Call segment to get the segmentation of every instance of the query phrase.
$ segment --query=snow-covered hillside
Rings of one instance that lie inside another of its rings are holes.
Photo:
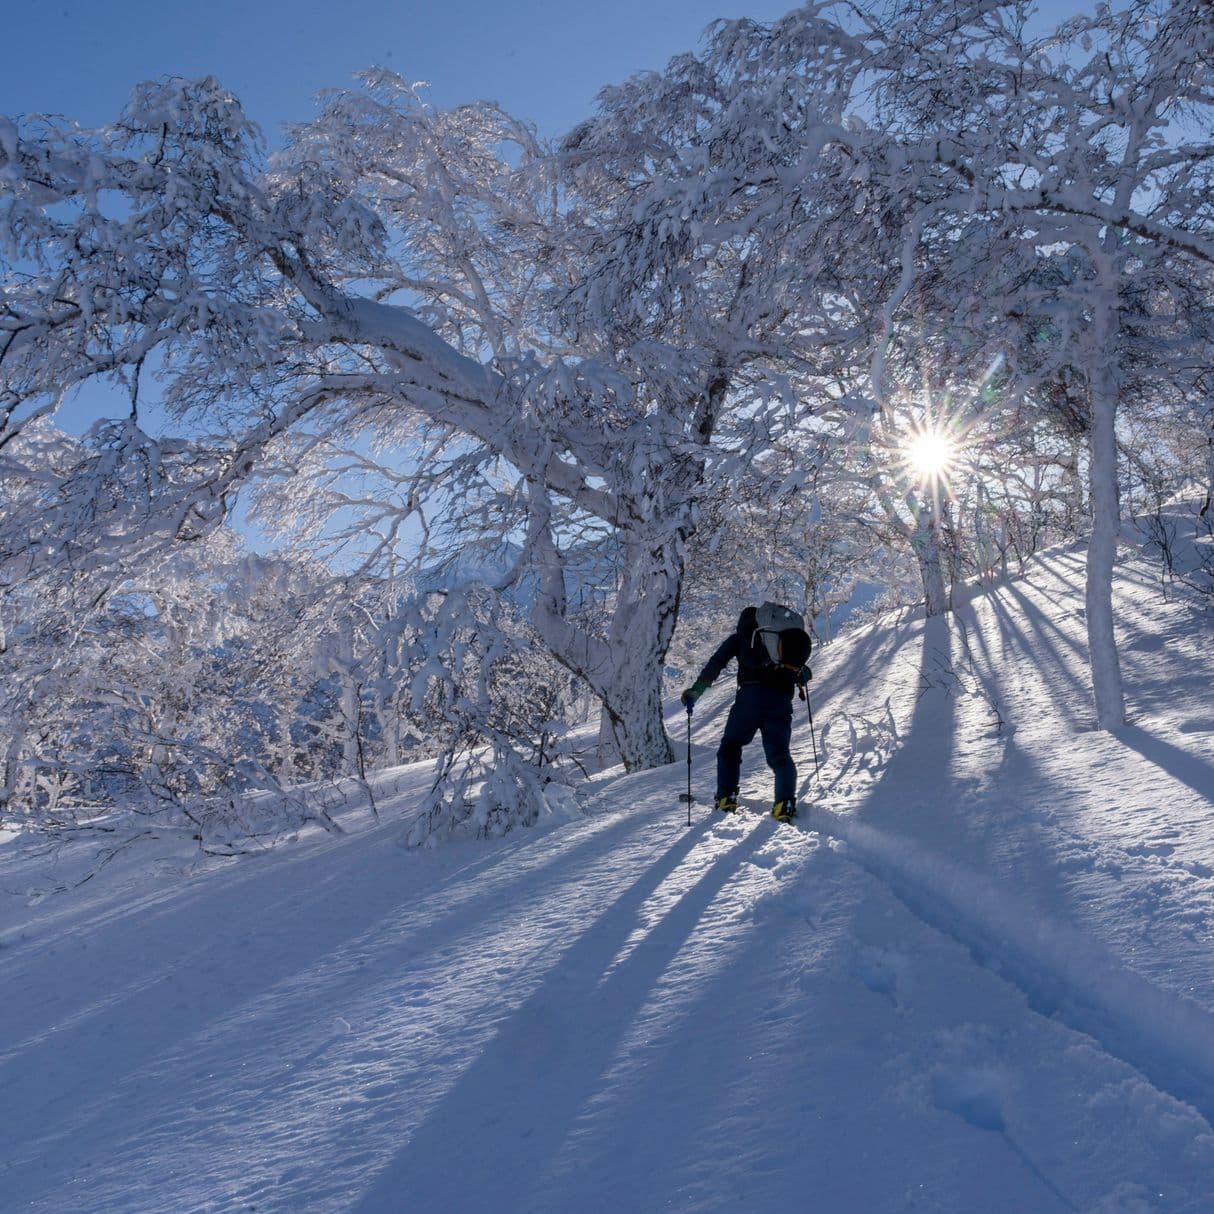
[[[1210,615],[1161,595],[1156,569],[1138,556],[1123,567],[1116,594],[1131,724],[1113,735],[1093,731],[1084,664],[1082,552],[1051,550],[1021,578],[975,597],[951,619],[877,627],[835,644],[814,663],[813,704],[822,777],[816,782],[808,723],[795,727],[805,821],[781,827],[760,813],[711,818],[712,759],[730,689],[713,689],[694,718],[697,807],[690,830],[678,798],[686,768],[598,776],[586,821],[430,852],[405,852],[395,840],[429,773],[406,772],[380,823],[348,815],[346,837],[304,836],[293,847],[195,872],[143,842],[70,893],[39,899],[73,864],[69,849],[44,858],[0,848],[0,1115],[4,1129],[0,1206],[6,1211],[737,1211],[1204,1214],[1214,1209],[1214,652]],[[753,809],[769,804],[769,780],[757,743],[748,750],[743,795]]]

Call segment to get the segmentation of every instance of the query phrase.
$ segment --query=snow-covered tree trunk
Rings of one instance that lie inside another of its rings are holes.
[[[638,562],[626,571],[621,587],[621,600],[627,594],[627,609],[617,609],[612,629],[611,650],[615,660],[611,676],[604,684],[602,692],[620,758],[629,772],[673,762],[674,754],[662,717],[662,688],[664,664],[677,616],[682,571],[673,569],[667,553],[659,549],[647,565]]]
[[[543,582],[532,620],[547,647],[562,664],[585,681],[601,701],[619,758],[628,771],[639,771],[673,762],[673,750],[662,720],[662,683],[665,658],[676,623],[683,563],[673,543],[659,544],[647,552],[643,543],[625,545],[625,570],[618,589],[609,639],[597,638],[567,618],[563,568],[547,529],[539,529],[534,537],[537,549],[550,555],[542,564]]]
[[[393,672],[399,668],[401,643],[399,633],[394,629],[385,629],[382,660],[375,698],[376,712],[382,733],[383,761],[386,767],[397,767],[401,761],[401,716],[394,694],[387,689],[391,686]]]
[[[945,614],[948,610],[949,598],[944,572],[939,530],[939,521],[935,511],[924,504],[918,511],[912,543],[923,585],[925,610],[927,618]]]
[[[1200,508],[1200,517],[1205,520],[1207,527],[1214,523],[1214,413],[1212,413],[1208,424],[1205,451],[1205,494],[1203,502]]]
[[[362,774],[359,731],[361,726],[360,703],[360,689],[355,676],[356,662],[353,624],[348,617],[343,617],[338,625],[333,643],[334,657],[331,666],[338,679],[338,725],[342,749],[342,774]]]
[[[295,770],[294,753],[294,742],[292,736],[292,725],[296,715],[293,705],[289,706],[280,702],[276,712],[278,752],[276,774],[283,779],[292,779]]]
[[[1084,532],[1085,499],[1082,465],[1083,445],[1082,439],[1076,438],[1071,449],[1071,461],[1066,465],[1067,487],[1067,520],[1074,534],[1080,535]]]
[[[598,737],[596,752],[598,761],[605,766],[613,765],[618,762],[620,758],[616,744],[610,716],[605,708],[600,708],[600,715]]]
[[[621,760],[628,772],[640,771],[672,762],[674,758],[673,748],[664,726],[661,714],[661,686],[660,669],[655,677],[645,670],[635,669],[641,681],[635,684],[628,681],[635,667],[627,662],[618,670],[619,678],[609,693],[611,698],[605,701]]]
[[[1097,304],[1093,317],[1093,364],[1090,371],[1091,422],[1089,475],[1092,519],[1086,566],[1086,620],[1097,727],[1110,730],[1124,723],[1124,696],[1114,630],[1112,581],[1120,523],[1120,511],[1117,478],[1116,422],[1118,391],[1115,361],[1117,316],[1115,295],[1110,292],[1108,299]]]
[[[23,738],[14,732],[5,749],[3,775],[3,784],[0,788],[0,821],[6,820],[9,815],[11,806],[16,797],[20,785],[23,768],[21,761],[23,746]]]
[[[390,700],[382,697],[377,700],[379,721],[383,732],[383,764],[388,767],[395,767],[401,764],[401,719],[395,704]]]

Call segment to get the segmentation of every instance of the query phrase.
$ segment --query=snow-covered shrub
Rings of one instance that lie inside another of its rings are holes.
[[[446,750],[437,763],[433,783],[420,816],[406,829],[404,841],[409,845],[431,844],[451,836],[495,837],[550,817],[566,817],[578,812],[574,790],[580,772],[564,738],[576,707],[577,683],[547,653],[511,603],[483,586],[471,585],[425,596],[416,604],[417,632],[425,659],[413,680],[413,703],[440,718],[450,735]]]
[[[490,838],[500,837],[517,827],[530,827],[546,819],[557,821],[572,819],[580,814],[575,788],[567,781],[570,774],[550,766],[540,767],[497,739],[493,744],[444,759],[420,813],[405,829],[403,840],[407,846],[433,846],[448,839],[461,837]]]

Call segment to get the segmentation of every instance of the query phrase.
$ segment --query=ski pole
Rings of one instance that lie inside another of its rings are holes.
[[[807,711],[811,733],[811,741],[815,764],[815,779],[820,780],[818,752],[817,752],[812,713],[812,709],[807,690],[805,696],[807,707]]]
[[[686,802],[688,815],[687,826],[691,827],[691,806],[694,800],[691,790],[692,762],[691,747],[691,728],[692,704],[688,703],[686,707],[687,723],[687,793],[680,795],[680,801]]]

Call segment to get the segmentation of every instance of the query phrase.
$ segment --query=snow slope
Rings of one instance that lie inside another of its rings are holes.
[[[686,768],[597,778],[585,822],[419,855],[394,845],[428,772],[405,772],[381,825],[353,814],[346,837],[312,836],[266,856],[197,869],[141,844],[74,891],[46,899],[72,860],[0,848],[0,1118],[4,1127],[0,1206],[4,1211],[738,1211],[1201,1214],[1214,1210],[1214,728],[1212,620],[1191,604],[1164,600],[1151,565],[1128,559],[1116,590],[1132,723],[1114,736],[1092,731],[1083,664],[1082,553],[1059,549],[943,621],[904,621],[841,640],[816,660],[813,703],[822,768],[816,783],[807,722],[794,733],[809,821],[783,828],[757,812],[715,819],[698,807],[691,829],[676,799]],[[697,793],[712,795],[712,756],[730,694],[714,688],[694,718]],[[747,753],[744,798],[765,807],[770,785],[757,742]]]

